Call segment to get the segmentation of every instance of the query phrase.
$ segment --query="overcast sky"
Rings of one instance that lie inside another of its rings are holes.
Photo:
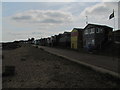
[[[31,37],[33,37],[37,39],[39,38],[48,37],[57,34],[62,33],[65,31],[70,31],[74,28],[76,27],[79,28],[84,28],[86,25],[86,16],[88,16],[88,22],[91,23],[105,25],[107,25],[111,27],[114,27],[114,19],[109,20],[109,16],[113,11],[114,8],[115,12],[115,29],[118,29],[118,3],[116,2],[101,2],[104,1],[110,1],[108,0],[93,0],[97,2],[75,2],[79,0],[69,0],[72,2],[68,2],[68,0],[65,2],[48,2],[52,0],[46,0],[47,2],[15,2],[12,0],[14,2],[8,2],[5,0],[6,2],[2,2],[2,41],[10,41],[27,39]],[[0,5],[1,7],[1,3]]]

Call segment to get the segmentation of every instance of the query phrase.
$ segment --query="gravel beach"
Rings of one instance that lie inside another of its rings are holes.
[[[4,57],[2,62],[3,68],[3,73],[4,71],[4,66],[9,65],[15,66],[15,74],[14,76],[10,76],[2,77],[2,88],[117,88],[120,84],[117,80],[112,77],[111,76],[99,73],[81,65],[74,63],[68,60],[61,57],[56,56],[49,53],[43,50],[44,49],[37,48],[27,44],[25,44],[20,47],[16,49],[10,50],[3,50],[3,55]]]

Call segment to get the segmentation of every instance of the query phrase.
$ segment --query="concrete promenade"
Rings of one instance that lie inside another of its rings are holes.
[[[77,52],[75,51],[63,49],[55,48],[47,47],[43,46],[39,46],[39,48],[42,48],[46,51],[51,53],[65,58],[78,63],[81,64],[82,64],[89,67],[93,68],[93,69],[104,73],[108,73],[113,75],[116,76],[120,77],[120,74],[117,72],[119,72],[118,65],[120,63],[118,63],[120,59],[113,57],[103,56],[91,54]]]

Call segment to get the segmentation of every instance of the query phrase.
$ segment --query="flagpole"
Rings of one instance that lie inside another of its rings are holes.
[[[113,20],[114,24],[113,35],[113,61],[115,59],[114,56],[115,58],[115,54],[114,50],[115,46],[114,47],[115,37],[115,32],[114,34],[115,28],[115,12],[113,8],[114,18],[114,22]]]
[[[115,16],[114,18],[114,32],[115,30]]]
[[[88,16],[86,16],[86,24],[88,24]]]
[[[112,31],[115,31],[115,12],[113,8],[114,16],[114,30]]]
[[[113,61],[114,59],[114,50],[115,46],[114,45],[115,37],[114,33],[115,35],[114,30],[115,32],[115,19],[114,10],[113,8],[113,13],[109,16],[109,20],[113,18],[114,18],[113,25],[113,41],[112,50],[113,48],[112,52],[113,56]]]

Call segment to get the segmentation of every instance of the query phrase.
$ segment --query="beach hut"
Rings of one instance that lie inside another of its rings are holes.
[[[70,48],[71,44],[71,32],[64,32],[64,33],[60,35],[59,44],[59,46],[66,48]]]
[[[103,49],[101,48],[107,46],[107,43],[110,41],[109,36],[111,32],[112,34],[113,28],[109,27],[105,25],[90,24],[89,24],[84,28],[83,39],[83,44],[84,48],[91,50],[96,49]]]
[[[74,49],[78,49],[83,47],[83,29],[79,28],[73,28],[73,30],[71,32],[71,48]]]

